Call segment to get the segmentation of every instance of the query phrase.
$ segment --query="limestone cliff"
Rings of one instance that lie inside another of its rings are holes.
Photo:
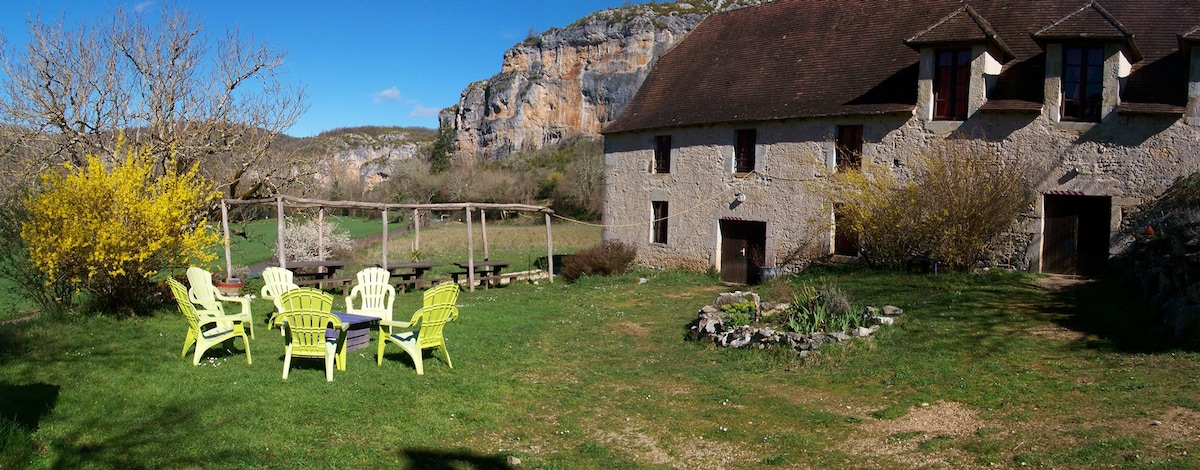
[[[577,135],[597,136],[604,125],[617,117],[631,99],[657,59],[667,51],[712,12],[765,2],[758,0],[686,0],[673,3],[653,3],[598,11],[562,29],[553,29],[516,45],[505,53],[500,73],[487,80],[470,84],[463,92],[457,105],[442,111],[440,118],[442,125],[452,125],[456,132],[457,158],[471,162],[503,157],[517,150],[534,149]]]

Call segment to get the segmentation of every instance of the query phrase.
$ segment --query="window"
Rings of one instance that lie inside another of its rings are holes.
[[[756,133],[756,129],[744,129],[736,131],[735,164],[735,172],[742,173],[746,173],[754,171],[755,163],[755,155]]]
[[[667,244],[667,232],[669,212],[668,211],[668,202],[664,201],[652,201],[652,241],[655,243]]]
[[[654,164],[654,173],[670,173],[671,135],[661,135],[655,137]]]
[[[861,159],[863,143],[863,126],[859,125],[854,125],[850,126],[837,126],[836,158],[837,170],[842,171],[849,169],[857,169],[861,168]]]
[[[1103,71],[1104,53],[1102,48],[1096,47],[1087,48],[1073,47],[1065,47],[1063,53],[1062,89],[1063,95],[1062,120],[1070,120],[1098,122],[1100,118],[1103,90]]]
[[[965,120],[967,116],[968,90],[969,92],[971,52],[967,49],[957,49],[955,50],[940,50],[936,52],[936,62],[934,80],[934,98],[935,104],[934,119],[941,120]]]

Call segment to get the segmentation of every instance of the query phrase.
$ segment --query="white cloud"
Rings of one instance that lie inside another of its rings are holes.
[[[373,100],[375,104],[380,104],[385,101],[396,101],[400,99],[400,93],[397,87],[394,86],[374,94]]]
[[[437,116],[441,109],[435,108],[431,108],[422,106],[418,104],[419,105],[415,105],[409,115],[409,117],[424,117]]]
[[[154,5],[155,1],[145,1],[138,3],[133,7],[134,11],[138,13],[142,13],[149,9],[150,7]]]

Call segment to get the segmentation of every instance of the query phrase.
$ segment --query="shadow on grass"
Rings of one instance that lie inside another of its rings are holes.
[[[28,432],[36,431],[42,418],[49,414],[55,407],[59,398],[60,386],[42,383],[22,385],[12,385],[5,383],[0,383],[0,410],[0,419],[13,421],[16,425]]]
[[[437,470],[466,469],[485,470],[507,470],[512,468],[507,462],[507,457],[500,455],[484,455],[463,451],[448,451],[432,449],[409,449],[402,452],[409,462],[404,469]]]
[[[1050,295],[1055,301],[1044,310],[1055,315],[1056,323],[1071,330],[1089,335],[1085,345],[1089,348],[1127,353],[1158,353],[1183,350],[1194,351],[1200,350],[1196,341],[1185,338],[1175,338],[1170,328],[1165,325],[1159,308],[1141,300],[1137,281],[1122,275],[1112,275],[1068,286]]]

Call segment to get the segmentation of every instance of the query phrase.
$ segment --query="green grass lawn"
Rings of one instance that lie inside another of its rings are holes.
[[[807,359],[773,350],[726,350],[682,339],[698,309],[729,289],[705,275],[670,272],[640,272],[612,278],[586,278],[575,284],[523,283],[460,295],[461,318],[445,329],[455,369],[427,353],[424,376],[417,376],[405,354],[393,346],[378,367],[372,349],[351,352],[348,367],[327,384],[320,361],[295,361],[288,382],[281,381],[283,345],[277,331],[258,328],[249,366],[238,345],[231,352],[218,347],[198,368],[179,356],[186,323],[176,310],[138,319],[85,318],[0,325],[0,468],[288,467],[313,468],[504,468],[506,456],[521,458],[521,468],[972,468],[985,466],[1055,468],[1200,468],[1200,387],[1195,348],[1166,343],[1126,284],[1111,280],[1047,290],[1030,275],[908,275],[890,272],[818,270],[756,289],[768,298],[787,292],[785,282],[836,283],[858,304],[893,304],[905,310],[899,322],[868,339],[824,347]],[[419,292],[397,299],[397,318],[419,305]],[[257,299],[254,312],[260,322],[272,309]]]

